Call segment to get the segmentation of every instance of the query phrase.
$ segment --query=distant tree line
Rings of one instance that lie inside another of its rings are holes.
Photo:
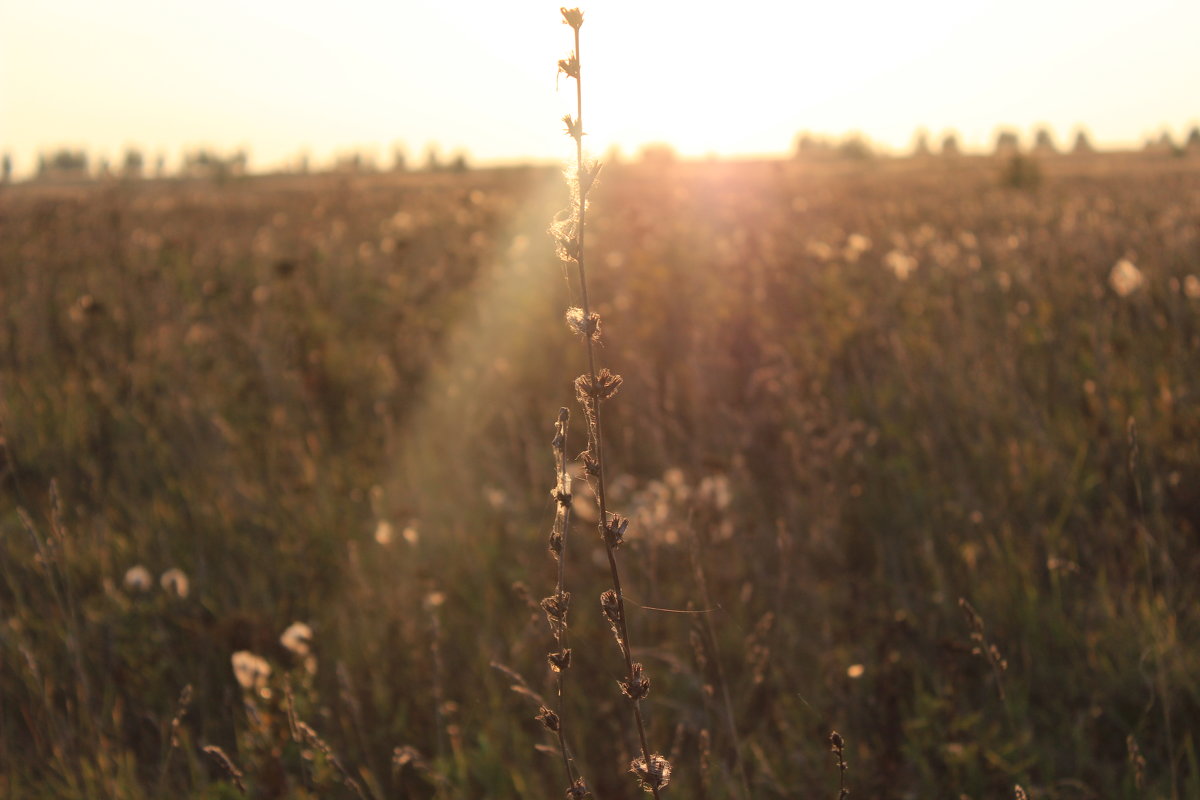
[[[1041,157],[1063,154],[1078,156],[1094,154],[1096,150],[1087,131],[1081,127],[1076,131],[1069,149],[1060,150],[1050,129],[1044,126],[1034,129],[1032,141],[1027,151],[1022,146],[1020,135],[1012,129],[1003,128],[997,132],[992,151],[995,156],[1008,159],[1021,155]],[[795,149],[796,157],[803,160],[867,160],[881,155],[881,151],[861,134],[856,133],[837,139],[804,131],[796,138]],[[915,157],[957,157],[963,153],[958,136],[954,131],[945,132],[935,146],[928,131],[920,128],[914,135],[911,155]],[[1143,150],[1148,153],[1181,155],[1190,154],[1200,155],[1200,126],[1193,126],[1182,145],[1176,145],[1168,132],[1145,141]]]
[[[73,181],[101,178],[139,179],[150,177],[147,158],[139,148],[127,148],[115,168],[106,158],[100,158],[93,172],[87,153],[83,149],[60,148],[37,156],[36,179]],[[795,156],[802,160],[825,161],[868,161],[887,153],[859,132],[835,138],[804,131],[795,139]],[[996,134],[992,151],[995,156],[1007,159],[1025,155],[1040,157],[1062,154],[1081,156],[1097,152],[1088,133],[1082,128],[1077,130],[1068,149],[1060,150],[1049,128],[1042,126],[1035,129],[1027,152],[1022,146],[1020,134],[1009,128],[1002,128]],[[244,149],[225,155],[204,147],[185,153],[180,173],[182,177],[222,180],[247,174],[250,159]],[[1193,126],[1180,144],[1167,131],[1144,140],[1143,151],[1152,155],[1200,156],[1200,126]],[[951,158],[962,155],[958,134],[953,131],[944,132],[935,144],[926,130],[920,129],[914,136],[911,155],[920,158],[937,156]],[[435,143],[426,147],[419,170],[429,172],[462,172],[470,169],[466,153],[460,150],[445,158]],[[374,156],[356,150],[339,155],[332,164],[332,171],[346,173],[379,172]],[[678,158],[669,144],[648,144],[641,152],[641,160],[647,164],[667,164]],[[413,168],[403,146],[398,144],[392,147],[390,170],[403,173]],[[0,183],[9,183],[13,180],[14,164],[11,154],[5,152],[0,158]],[[308,174],[311,168],[309,154],[302,153],[283,170],[300,174]],[[153,178],[167,177],[166,158],[160,153],[154,159]]]
[[[78,181],[94,179],[141,179],[149,177],[167,178],[166,159],[161,153],[154,158],[153,170],[149,170],[147,156],[138,148],[128,148],[115,165],[103,156],[93,163],[84,149],[61,148],[38,154],[34,178],[41,181]],[[184,153],[177,175],[181,177],[223,180],[246,175],[249,170],[249,154],[243,149],[224,154],[208,148],[199,148]],[[465,172],[471,168],[465,151],[457,150],[447,157],[442,156],[436,144],[427,148],[422,170],[433,172]],[[365,151],[353,150],[336,156],[328,170],[343,173],[363,173],[380,171],[374,157]],[[311,169],[309,154],[303,152],[283,168],[285,173],[308,174]],[[392,150],[391,170],[397,172],[407,171],[411,168],[403,146],[397,145]],[[0,182],[10,183],[15,169],[12,155],[5,152],[0,158]]]

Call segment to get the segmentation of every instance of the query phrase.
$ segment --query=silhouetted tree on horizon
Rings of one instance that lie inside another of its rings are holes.
[[[144,157],[141,151],[135,148],[130,148],[125,153],[123,162],[122,173],[126,178],[141,178],[143,174],[144,164]]]
[[[1044,127],[1039,127],[1036,131],[1033,152],[1039,155],[1051,155],[1057,153],[1057,148],[1054,142],[1053,137],[1048,128]]]
[[[1185,145],[1185,149],[1189,152],[1196,153],[1200,153],[1200,126],[1193,126],[1188,135]]]
[[[838,156],[844,159],[862,161],[869,160],[875,156],[874,149],[868,140],[861,133],[851,133],[838,144],[836,151]]]
[[[85,151],[62,148],[53,153],[48,157],[44,154],[39,154],[38,167],[38,179],[47,179],[52,178],[77,180],[86,178],[88,174],[88,157]]]
[[[1160,155],[1167,155],[1182,154],[1183,150],[1177,147],[1173,139],[1168,131],[1164,130],[1157,138],[1147,138],[1144,148],[1145,152]]]
[[[1094,148],[1088,135],[1086,130],[1081,128],[1077,131],[1072,149],[1072,153],[1078,155],[1090,154],[1095,152]]]
[[[955,132],[951,131],[944,135],[941,144],[940,154],[944,157],[954,157],[960,155],[960,148],[958,136]]]
[[[834,148],[827,138],[816,135],[809,131],[804,131],[797,137],[795,150],[797,158],[827,158],[832,156]]]
[[[997,133],[994,151],[994,154],[999,157],[1010,158],[1020,153],[1020,148],[1019,137],[1017,133],[1011,130],[1004,129]]]
[[[437,143],[431,143],[426,147],[425,156],[425,170],[431,172],[435,172],[441,169],[439,150]]]
[[[185,154],[183,172],[186,176],[195,177],[206,177],[220,180],[235,176],[240,176],[246,173],[248,162],[248,157],[245,150],[239,150],[229,156],[223,156],[204,148]]]
[[[914,143],[912,153],[914,157],[926,157],[931,155],[928,133],[925,129],[921,128],[916,131],[914,138]]]

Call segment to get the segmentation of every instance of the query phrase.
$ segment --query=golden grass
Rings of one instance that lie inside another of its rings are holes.
[[[783,162],[608,166],[589,213],[589,282],[604,324],[603,360],[626,381],[603,419],[611,440],[607,496],[631,521],[621,577],[636,659],[658,675],[646,732],[676,767],[669,790],[681,797],[739,797],[739,753],[753,797],[838,796],[840,776],[825,737],[841,732],[851,796],[1011,796],[1017,784],[1032,797],[1190,797],[1200,791],[1196,518],[1200,469],[1198,241],[1200,170],[1186,159],[1047,161],[1035,190],[1003,186],[1001,163],[963,157],[954,164],[821,166]],[[233,774],[200,751],[217,746],[258,796],[354,796],[347,777],[367,796],[508,797],[561,794],[561,765],[537,750],[541,728],[490,661],[539,676],[546,648],[544,614],[512,589],[546,574],[540,543],[556,504],[546,498],[546,412],[566,403],[578,347],[561,334],[567,296],[544,223],[565,200],[550,170],[130,184],[62,189],[8,186],[0,196],[0,421],[3,425],[0,516],[0,795],[19,797],[230,796]],[[565,711],[578,767],[598,797],[631,797],[636,788],[620,767],[638,756],[600,614],[572,619],[573,664]],[[607,564],[576,548],[570,591],[583,598],[610,588]],[[244,689],[230,667],[240,650],[265,659],[271,673]],[[297,620],[312,625],[311,653],[298,654],[279,638]],[[1109,278],[1122,259],[1143,277],[1123,297]],[[987,627],[976,630],[957,605],[963,597]],[[1007,663],[1000,698],[991,646]],[[304,720],[329,750],[293,733]],[[593,504],[576,485],[573,515]]]

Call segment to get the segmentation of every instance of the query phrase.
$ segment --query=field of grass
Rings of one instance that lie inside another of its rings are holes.
[[[1037,187],[1005,186],[1003,164],[980,158],[811,165],[792,161],[608,167],[589,210],[588,267],[605,330],[601,357],[626,383],[605,414],[611,508],[632,518],[622,556],[631,640],[655,680],[644,706],[651,738],[676,767],[667,795],[683,798],[837,798],[839,777],[828,733],[844,736],[852,798],[1011,798],[1018,783],[1034,798],[1200,798],[1200,197],[1200,161],[1108,156],[1047,161]],[[557,260],[546,227],[568,198],[554,170],[497,171],[3,187],[0,209],[0,796],[18,798],[241,797],[241,789],[205,746],[222,748],[250,797],[562,797],[562,762],[506,666],[548,696],[550,635],[536,600],[554,591],[552,425],[586,363],[561,316],[579,291]],[[594,599],[611,584],[591,502],[578,496],[568,579],[575,601],[569,718],[574,755],[598,800],[640,796],[627,766],[638,750],[616,682],[625,669]],[[574,415],[570,446],[583,450],[582,413]]]

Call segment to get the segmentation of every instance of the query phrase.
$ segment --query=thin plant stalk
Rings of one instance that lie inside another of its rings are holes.
[[[555,594],[541,601],[557,646],[556,651],[548,654],[547,659],[556,679],[557,709],[553,711],[543,706],[538,717],[545,727],[556,735],[562,760],[569,784],[566,795],[571,800],[581,800],[589,795],[585,782],[576,770],[566,741],[565,726],[565,676],[571,662],[571,651],[567,644],[567,616],[571,596],[565,589],[566,540],[570,524],[571,508],[571,478],[567,470],[566,449],[569,409],[560,408],[552,444],[556,462],[556,481],[553,493],[556,504],[555,521],[551,532],[549,549],[557,560],[557,578]]]
[[[630,768],[656,799],[669,780],[671,766],[665,758],[650,752],[640,705],[650,686],[642,665],[633,661],[626,620],[625,607],[616,552],[629,521],[608,512],[603,447],[602,403],[617,393],[623,379],[605,369],[597,369],[595,348],[600,332],[600,318],[591,311],[586,272],[585,244],[587,197],[599,169],[585,162],[582,143],[583,121],[580,32],[584,16],[580,10],[562,8],[563,19],[573,29],[575,50],[569,57],[559,62],[560,71],[576,81],[576,115],[564,117],[568,134],[576,141],[576,186],[572,223],[565,232],[559,231],[560,255],[577,265],[582,307],[568,312],[568,323],[584,337],[589,372],[576,380],[577,396],[585,411],[588,431],[588,449],[583,456],[587,473],[594,487],[599,511],[598,528],[605,545],[613,589],[601,596],[602,611],[612,627],[625,662],[627,676],[621,687],[631,702],[642,758],[634,761]]]

